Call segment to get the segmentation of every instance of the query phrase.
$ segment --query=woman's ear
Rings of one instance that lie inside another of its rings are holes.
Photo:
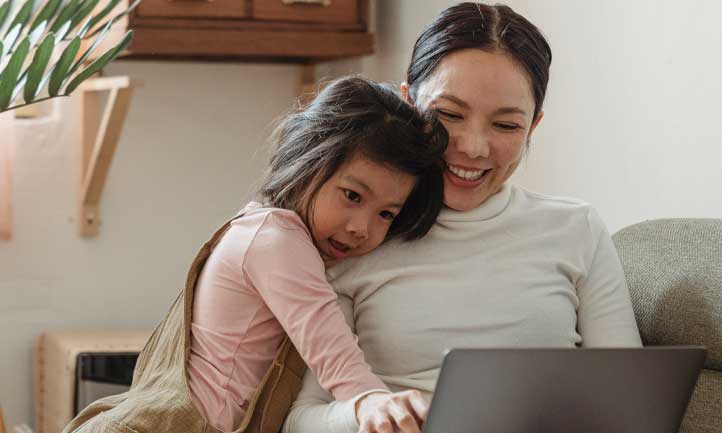
[[[531,135],[534,131],[541,121],[544,115],[544,113],[545,112],[541,111],[537,114],[537,116],[532,125],[529,132],[528,136],[531,137]]]
[[[409,93],[409,87],[407,83],[406,82],[402,82],[400,86],[400,91],[403,98],[406,103],[412,106],[414,105],[414,102],[411,97]]]

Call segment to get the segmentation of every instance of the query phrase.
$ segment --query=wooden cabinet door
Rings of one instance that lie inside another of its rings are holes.
[[[248,10],[247,0],[144,0],[139,4],[137,14],[141,17],[158,17],[187,18],[244,18],[248,16],[247,10]]]
[[[253,0],[252,7],[253,19],[262,20],[337,24],[354,24],[359,22],[359,0]]]

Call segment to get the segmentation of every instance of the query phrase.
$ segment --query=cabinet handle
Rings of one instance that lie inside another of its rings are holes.
[[[313,4],[323,6],[328,6],[331,4],[331,0],[282,0],[282,3],[287,5],[294,4]]]

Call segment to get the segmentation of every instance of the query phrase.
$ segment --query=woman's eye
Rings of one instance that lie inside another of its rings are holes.
[[[361,197],[359,194],[352,190],[344,189],[344,193],[347,199],[356,203],[360,202]]]
[[[497,122],[493,125],[497,128],[506,131],[515,131],[521,128],[518,124],[502,122]]]
[[[380,215],[382,219],[389,221],[393,221],[395,219],[396,215],[393,213],[389,211],[382,211],[378,214]]]
[[[461,115],[444,110],[437,109],[436,111],[439,116],[448,120],[455,121],[461,120],[464,118]]]

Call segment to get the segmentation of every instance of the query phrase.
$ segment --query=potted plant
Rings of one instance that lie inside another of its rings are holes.
[[[14,127],[12,110],[52,98],[70,95],[84,81],[94,75],[127,48],[133,37],[132,30],[127,31],[117,43],[101,53],[99,48],[113,25],[135,8],[140,0],[135,0],[126,9],[118,11],[121,0],[26,0],[22,3],[13,4],[15,0],[0,0],[0,239],[8,239],[10,235],[12,178],[14,146]]]
[[[128,31],[117,44],[86,65],[115,22],[130,12],[141,0],[136,0],[121,13],[111,17],[110,14],[122,0],[38,0],[27,0],[11,15],[13,0],[5,0],[0,6],[0,113],[59,96],[68,96],[84,81],[99,71],[122,52],[131,42],[133,35],[132,29]],[[92,41],[81,54],[81,44],[84,40]]]

